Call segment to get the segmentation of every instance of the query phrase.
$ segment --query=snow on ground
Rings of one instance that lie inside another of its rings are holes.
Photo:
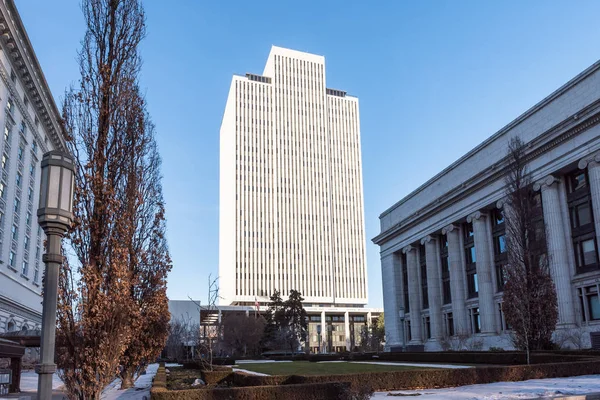
[[[120,379],[116,379],[104,389],[101,395],[101,400],[142,400],[150,398],[150,391],[152,380],[156,373],[158,368],[158,363],[148,365],[145,375],[141,375],[135,380],[134,387],[124,390],[120,390],[121,383]]]
[[[238,364],[257,363],[286,363],[291,362],[293,361],[287,360],[236,360],[235,363]]]
[[[246,373],[251,375],[264,376],[270,376],[267,374],[261,373],[253,371],[242,369],[236,368],[232,368],[232,371],[237,372],[241,372]]]
[[[500,382],[488,384],[465,386],[454,388],[423,390],[411,391],[412,390],[391,391],[392,394],[412,395],[424,400],[471,400],[475,399],[488,400],[513,399],[527,399],[548,398],[556,396],[581,395],[600,392],[600,375],[588,375],[566,378],[540,379],[517,382]],[[376,400],[389,400],[394,397],[388,396],[388,392],[376,392],[371,399]]]
[[[38,384],[38,374],[33,370],[23,370],[21,376],[20,388],[23,393],[25,391],[30,392],[37,392]],[[53,381],[52,385],[53,389],[59,389],[63,384],[57,373],[53,373]]]
[[[457,365],[439,364],[412,363],[394,362],[365,361],[350,361],[351,363],[366,364],[390,365],[393,366],[408,366],[430,368],[436,368],[455,369],[472,368],[472,366]],[[327,363],[344,362],[348,361],[322,361],[319,363]]]

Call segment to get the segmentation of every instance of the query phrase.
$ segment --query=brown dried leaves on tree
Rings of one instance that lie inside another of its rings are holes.
[[[166,295],[166,276],[171,266],[165,236],[165,222],[160,181],[160,161],[154,139],[154,130],[137,85],[140,63],[138,46],[145,33],[145,20],[143,10],[138,0],[84,0],[82,6],[87,28],[79,56],[80,84],[66,93],[63,109],[64,127],[70,149],[78,161],[74,208],[75,221],[65,250],[68,256],[60,275],[57,320],[57,363],[70,398],[96,399],[107,384],[113,380],[121,365],[129,367],[129,371],[156,356],[164,344],[169,316]]]
[[[506,267],[506,281],[503,298],[503,308],[507,322],[513,330],[513,339],[516,347],[526,351],[529,359],[529,351],[551,347],[551,337],[557,321],[557,301],[555,288],[549,271],[546,240],[540,196],[533,191],[530,175],[527,171],[525,145],[519,138],[513,138],[510,143],[508,153],[509,165],[505,180],[507,197],[504,209],[505,216],[508,263]]]

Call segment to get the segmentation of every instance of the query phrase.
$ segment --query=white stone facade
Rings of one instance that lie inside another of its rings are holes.
[[[44,267],[42,257],[45,237],[37,222],[37,214],[40,180],[40,161],[44,152],[54,149],[66,149],[59,123],[59,113],[16,8],[13,0],[8,0],[0,3],[0,103],[0,192],[0,331],[27,329],[38,329],[41,322],[41,289]]]
[[[265,303],[276,288],[285,298],[291,289],[299,290],[307,302],[326,305],[363,305],[367,303],[366,249],[365,244],[359,114],[358,99],[341,91],[326,88],[325,57],[272,46],[263,75],[233,76],[220,133],[220,246],[219,269],[222,304],[253,304],[256,300]]]
[[[504,227],[501,209],[505,192],[504,178],[509,139],[519,136],[527,145],[528,169],[534,180],[534,190],[540,191],[547,237],[551,273],[556,286],[559,306],[559,317],[556,336],[568,332],[573,336],[584,336],[584,345],[589,345],[588,331],[600,330],[600,262],[598,256],[598,245],[600,236],[600,60],[380,215],[381,233],[372,240],[381,247],[384,305],[388,349],[396,349],[407,344],[435,351],[449,337],[464,333],[484,348],[492,346],[510,348],[509,330],[502,314],[502,266],[505,262]]]

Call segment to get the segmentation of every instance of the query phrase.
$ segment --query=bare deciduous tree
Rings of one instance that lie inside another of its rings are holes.
[[[67,91],[63,107],[63,123],[68,145],[77,165],[74,211],[75,219],[65,249],[70,256],[62,268],[59,283],[59,301],[57,313],[57,363],[69,397],[80,399],[97,399],[107,384],[113,380],[121,363],[129,370],[152,357],[165,341],[168,316],[165,290],[166,274],[171,267],[164,232],[164,216],[159,171],[160,161],[154,142],[153,129],[137,84],[141,62],[137,48],[145,33],[145,16],[139,0],[82,0],[82,8],[86,25],[86,32],[78,58],[81,75],[78,86]]]
[[[545,231],[541,206],[539,198],[533,191],[531,179],[526,163],[525,145],[518,137],[510,140],[508,152],[509,164],[505,179],[507,200],[504,208],[506,229],[508,264],[506,268],[506,284],[504,288],[503,307],[507,322],[513,328],[513,338],[515,346],[526,351],[528,364],[530,357],[530,351],[546,348],[551,345],[551,337],[557,321],[557,301],[555,287],[549,272]]]

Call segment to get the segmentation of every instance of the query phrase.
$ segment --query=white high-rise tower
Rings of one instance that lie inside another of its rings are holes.
[[[280,290],[284,298],[292,288],[300,291],[308,304],[359,306],[367,304],[367,284],[359,117],[358,99],[347,95],[344,91],[326,88],[325,57],[272,46],[263,75],[233,76],[220,133],[220,292],[223,304],[253,304],[256,300],[264,302],[275,289]]]

